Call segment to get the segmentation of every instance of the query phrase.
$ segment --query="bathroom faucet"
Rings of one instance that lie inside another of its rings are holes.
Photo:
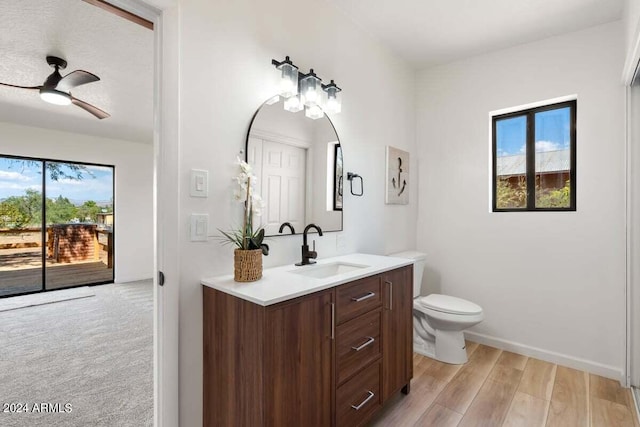
[[[309,229],[313,228],[318,231],[319,236],[324,235],[320,227],[314,224],[310,224],[305,227],[303,234],[302,257],[302,261],[294,265],[299,266],[307,265],[316,263],[312,259],[317,258],[317,253],[315,250],[315,239],[313,242],[314,250],[310,252],[307,240],[307,236]]]
[[[279,233],[283,233],[285,227],[288,227],[290,230],[292,235],[296,234],[295,233],[295,230],[293,226],[288,222],[284,222],[280,227],[279,229]]]

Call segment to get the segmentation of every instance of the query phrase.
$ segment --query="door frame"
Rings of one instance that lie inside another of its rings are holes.
[[[640,332],[640,300],[640,264],[637,259],[636,250],[640,243],[640,230],[634,224],[640,214],[637,210],[640,185],[638,181],[640,165],[637,152],[640,139],[640,125],[634,127],[633,123],[635,110],[640,111],[640,105],[634,106],[633,98],[639,98],[635,91],[640,90],[637,86],[632,87],[640,71],[640,25],[636,21],[632,39],[630,40],[622,75],[622,83],[625,87],[625,172],[626,180],[625,185],[626,199],[625,204],[626,252],[625,315],[625,362],[622,382],[624,386],[640,386],[640,342],[637,337]]]
[[[154,272],[164,272],[164,285],[159,285],[159,273],[154,275],[154,427],[170,427],[179,425],[179,286],[179,150],[180,146],[179,131],[179,18],[177,0],[104,0],[110,4],[152,22],[154,26],[154,136],[153,140],[154,152],[153,228],[154,240]]]

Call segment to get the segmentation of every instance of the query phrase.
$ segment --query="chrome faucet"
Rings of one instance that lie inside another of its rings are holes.
[[[295,233],[295,230],[293,226],[288,222],[284,222],[280,227],[279,229],[279,233],[283,233],[285,227],[288,227],[290,230],[292,235],[296,234]]]
[[[305,227],[303,234],[302,257],[301,262],[294,264],[297,266],[307,265],[316,263],[312,259],[317,258],[317,253],[315,250],[315,239],[313,242],[313,249],[314,250],[310,251],[307,241],[307,237],[308,231],[312,228],[317,230],[319,236],[323,236],[323,233],[320,227],[314,224],[310,224]]]

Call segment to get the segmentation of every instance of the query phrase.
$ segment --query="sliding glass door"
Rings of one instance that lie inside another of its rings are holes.
[[[43,191],[42,162],[16,158],[0,157],[0,296],[19,294],[38,291],[43,289],[43,268],[42,225],[43,221],[42,210]]]
[[[0,156],[0,297],[92,284],[107,283],[114,281],[114,170],[112,166]]]

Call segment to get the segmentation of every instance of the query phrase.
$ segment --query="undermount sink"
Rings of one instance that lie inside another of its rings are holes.
[[[291,270],[290,272],[312,278],[326,278],[339,275],[353,271],[368,267],[370,266],[347,263],[337,262],[333,263],[320,265],[300,267],[299,269]]]

